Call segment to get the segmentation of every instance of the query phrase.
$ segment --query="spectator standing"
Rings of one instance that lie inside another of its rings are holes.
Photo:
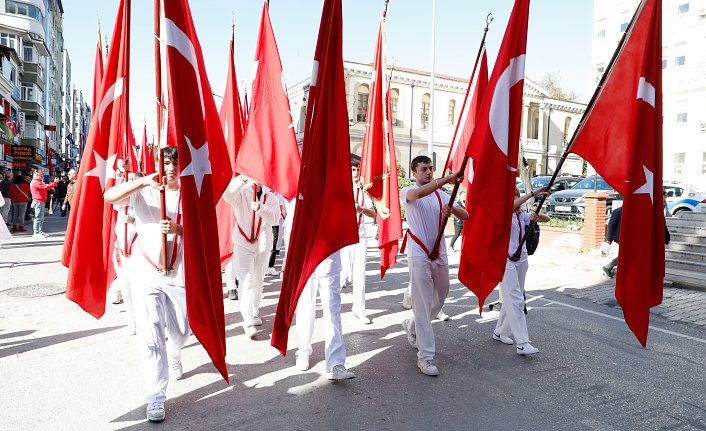
[[[67,211],[69,211],[73,202],[73,198],[74,196],[76,179],[77,175],[75,170],[71,169],[68,173],[68,180],[66,194],[64,199],[62,203],[61,212],[61,216],[64,217]]]
[[[12,185],[9,190],[9,196],[12,202],[12,209],[13,213],[12,222],[13,225],[12,232],[23,232],[27,230],[24,228],[26,209],[30,200],[31,192],[29,184],[24,179],[21,175],[16,175]]]
[[[34,210],[33,239],[45,238],[49,235],[43,232],[44,213],[45,205],[47,198],[47,191],[52,190],[57,186],[57,181],[46,185],[43,181],[41,171],[38,170],[33,173],[33,179],[30,187],[33,201],[32,206]]]
[[[63,203],[65,199],[67,191],[67,185],[68,185],[66,176],[62,176],[61,180],[58,183],[56,188],[55,203],[59,205],[59,207],[63,206]],[[62,210],[62,216],[65,216],[65,211]]]
[[[9,225],[10,221],[9,217],[12,201],[9,195],[9,191],[12,185],[13,175],[11,171],[8,171],[3,174],[0,174],[0,194],[4,200],[4,204],[0,208],[0,214],[3,218]]]

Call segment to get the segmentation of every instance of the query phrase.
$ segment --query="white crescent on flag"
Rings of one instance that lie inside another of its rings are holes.
[[[510,89],[518,82],[524,79],[525,63],[525,53],[519,56],[511,59],[509,65],[503,72],[499,78],[492,98],[489,115],[489,124],[495,143],[507,157],[508,151],[509,118],[510,104]]]

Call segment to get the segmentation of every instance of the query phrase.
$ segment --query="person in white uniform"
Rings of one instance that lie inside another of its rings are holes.
[[[275,268],[275,263],[284,242],[283,238],[285,234],[284,230],[285,222],[287,216],[286,201],[283,196],[278,193],[274,193],[278,201],[279,213],[278,212],[277,222],[272,226],[273,238],[272,248],[269,259],[266,275],[273,276],[280,276],[279,272]]]
[[[318,292],[322,304],[325,338],[325,349],[326,375],[329,380],[343,380],[355,377],[353,373],[345,368],[346,351],[343,339],[340,314],[341,303],[340,288],[341,260],[339,250],[328,257],[318,265],[314,272],[307,282],[299,299],[296,312],[296,327],[298,338],[298,349],[296,353],[296,367],[302,371],[309,369],[312,350],[311,342],[314,328],[316,304],[316,297]]]
[[[350,283],[352,284],[352,311],[355,317],[365,324],[373,323],[366,315],[365,294],[365,277],[367,254],[366,218],[375,219],[376,211],[367,194],[362,188],[359,175],[360,165],[359,160],[351,160],[351,167],[354,187],[353,194],[354,195],[359,237],[359,242],[345,247],[341,251],[341,261],[342,265],[341,280],[342,287]]]
[[[238,295],[243,323],[244,332],[248,337],[253,338],[257,332],[256,326],[262,326],[262,321],[259,316],[259,311],[263,288],[264,277],[273,240],[272,226],[276,223],[279,215],[279,201],[273,193],[246,176],[241,175],[232,179],[223,195],[223,199],[232,206],[236,220],[236,224],[233,234],[234,251],[232,260],[233,274],[238,280]]]
[[[440,229],[442,215],[453,215],[465,221],[469,216],[461,206],[448,207],[450,196],[439,189],[444,185],[462,180],[462,175],[458,172],[439,179],[433,179],[433,167],[431,159],[426,156],[419,156],[412,160],[411,169],[417,184],[403,188],[399,193],[404,206],[408,224],[407,239],[412,306],[414,317],[403,321],[402,325],[409,343],[418,349],[417,356],[417,365],[422,373],[435,377],[440,373],[434,361],[435,349],[434,333],[431,324],[432,316],[436,316],[441,310],[449,290],[449,269],[444,235],[442,235],[437,258],[431,261],[429,255]]]
[[[161,422],[165,417],[165,407],[166,391],[170,374],[175,381],[182,377],[181,350],[189,337],[190,331],[187,317],[183,259],[183,233],[179,174],[178,153],[176,147],[166,147],[163,161],[165,173],[163,184],[159,186],[157,173],[118,185],[107,190],[104,195],[106,201],[114,205],[129,205],[134,209],[137,237],[130,262],[130,283],[137,336],[146,389],[147,419],[152,422]],[[166,191],[166,205],[167,219],[160,219],[160,190],[162,186]],[[162,233],[167,233],[167,268],[162,265]]]
[[[521,196],[519,190],[515,188],[514,210],[512,216],[512,221],[508,254],[503,279],[500,285],[500,294],[503,305],[500,310],[500,314],[492,338],[508,345],[513,345],[513,339],[508,336],[513,335],[517,354],[522,355],[536,354],[540,351],[530,344],[524,308],[525,303],[524,294],[525,279],[528,269],[528,254],[524,243],[520,254],[516,259],[514,255],[525,233],[530,221],[546,222],[550,220],[549,216],[542,214],[538,215],[534,212],[530,213],[522,210],[523,203],[537,195],[547,194],[545,187]]]

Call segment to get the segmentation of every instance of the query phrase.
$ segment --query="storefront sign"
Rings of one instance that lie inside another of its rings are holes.
[[[31,146],[11,145],[11,154],[14,162],[21,163],[33,163],[36,159],[35,148]]]

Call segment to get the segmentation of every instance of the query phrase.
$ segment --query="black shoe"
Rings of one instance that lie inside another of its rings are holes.
[[[602,267],[603,272],[605,276],[611,279],[613,278],[612,269],[609,269],[605,267]]]
[[[228,299],[233,300],[237,300],[238,298],[238,296],[237,289],[233,289],[228,292]]]

